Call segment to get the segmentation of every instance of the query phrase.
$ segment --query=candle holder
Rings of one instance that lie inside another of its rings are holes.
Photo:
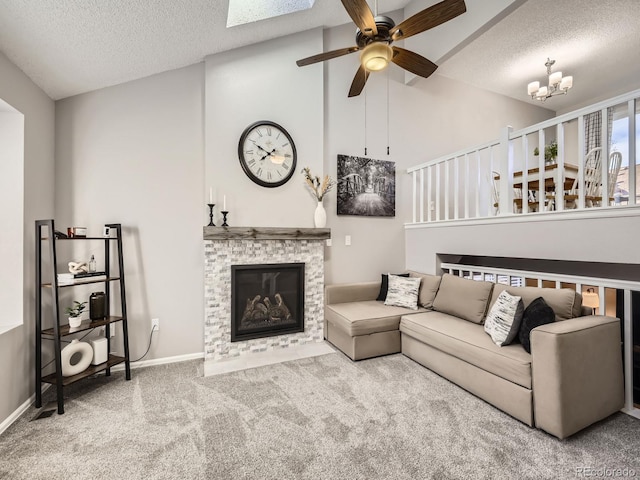
[[[228,227],[229,225],[227,223],[227,216],[229,212],[230,211],[221,211],[221,212],[223,216],[223,222],[222,226],[224,227]]]
[[[210,212],[209,214],[210,220],[209,224],[206,226],[215,226],[215,224],[213,222],[213,209],[215,205],[215,204],[210,203],[206,205],[208,205]]]

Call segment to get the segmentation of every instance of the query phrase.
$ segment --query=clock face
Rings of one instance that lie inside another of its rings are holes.
[[[295,170],[297,157],[295,145],[291,137],[285,129],[276,123],[268,121],[259,121],[247,127],[240,137],[238,151],[240,163],[244,171],[250,179],[259,185],[266,187],[277,187],[286,183],[292,176]]]

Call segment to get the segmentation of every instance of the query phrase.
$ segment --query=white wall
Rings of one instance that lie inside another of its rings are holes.
[[[23,324],[23,295],[24,283],[23,266],[24,248],[23,235],[24,213],[24,116],[0,99],[0,223],[3,227],[3,232],[0,238],[0,299],[0,331],[6,326]]]
[[[550,111],[442,77],[436,73],[428,79],[419,79],[414,86],[404,85],[404,74],[397,66],[391,66],[389,70],[389,136],[390,156],[386,155],[387,139],[387,72],[375,73],[370,76],[366,89],[368,158],[396,161],[396,218],[384,218],[337,216],[334,193],[324,202],[328,212],[328,225],[332,228],[333,244],[328,253],[327,279],[329,283],[375,280],[383,272],[404,270],[405,264],[403,224],[411,219],[411,190],[410,177],[405,172],[407,168],[442,155],[498,138],[501,128],[510,124],[516,129],[547,119],[554,114]],[[326,62],[325,139],[325,169],[335,178],[337,171],[337,154],[364,155],[365,94],[349,99],[347,93],[358,64],[357,54],[352,54]],[[325,32],[325,51],[353,44],[353,28],[348,25]],[[352,246],[345,246],[345,235],[352,235]],[[390,14],[398,22],[397,12]]]
[[[206,196],[210,185],[216,193],[216,212],[221,211],[223,195],[227,196],[227,208],[230,212],[228,221],[230,226],[273,227],[313,227],[313,214],[317,203],[304,186],[300,170],[307,165],[315,175],[322,175],[323,141],[323,88],[322,65],[297,68],[295,61],[322,51],[322,29],[309,31],[210,56],[206,60]],[[270,120],[284,127],[292,137],[297,149],[297,165],[295,174],[285,185],[275,188],[268,188],[257,185],[244,174],[238,159],[238,141],[246,127],[259,120]],[[214,223],[221,225],[219,214]]]
[[[22,193],[24,204],[23,227],[24,250],[23,275],[23,289],[18,296],[23,300],[24,324],[8,332],[0,334],[0,424],[34,393],[34,298],[35,294],[34,281],[34,242],[35,220],[53,216],[54,186],[54,102],[0,52],[0,98],[24,115],[24,189]],[[0,208],[13,208],[13,204],[2,204]]]
[[[528,259],[544,259],[561,261],[604,262],[631,264],[640,264],[640,253],[632,240],[640,236],[640,216],[609,218],[535,221],[467,226],[459,225],[446,227],[406,229],[406,268],[428,273],[439,273],[437,254],[450,254],[521,258]]]
[[[90,234],[99,234],[104,223],[121,223],[124,229],[124,252],[131,355],[133,359],[143,354],[148,344],[151,318],[160,318],[160,331],[155,335],[148,359],[203,352],[203,260],[202,227],[204,220],[202,187],[203,181],[203,63],[62,100],[56,103],[56,228],[65,231],[67,226],[87,226]],[[101,242],[95,242],[88,250],[75,252],[78,260],[86,260],[95,252],[99,268],[102,252]]]

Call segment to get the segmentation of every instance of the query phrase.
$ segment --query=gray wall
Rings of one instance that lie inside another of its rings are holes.
[[[36,219],[53,217],[54,187],[54,102],[49,98],[4,55],[0,52],[0,98],[22,113],[25,121],[24,168],[24,286],[23,299],[24,325],[0,335],[0,424],[34,393],[34,358],[33,354],[34,318],[34,223]],[[2,204],[0,208],[11,208],[11,204]]]
[[[202,227],[204,219],[203,198],[203,63],[58,101],[56,105],[56,221],[60,230],[72,225],[87,226],[90,234],[99,235],[104,223],[122,223],[123,233],[131,355],[135,359],[146,350],[151,329],[150,318],[160,318],[160,330],[155,336],[148,359],[203,352],[203,256]],[[95,253],[99,268],[102,255],[101,241],[91,244],[82,242],[87,249],[73,252],[77,260],[87,260]],[[63,302],[71,302],[72,298],[66,297]]]

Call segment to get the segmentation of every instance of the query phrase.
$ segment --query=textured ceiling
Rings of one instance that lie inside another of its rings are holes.
[[[0,50],[21,69],[54,100],[200,62],[208,55],[321,26],[328,27],[344,24],[351,21],[338,0],[316,0],[312,9],[226,29],[228,0],[0,0]],[[402,9],[409,0],[382,0],[386,11]]]
[[[441,64],[438,74],[453,78],[524,101],[539,104],[538,100],[531,100],[526,93],[527,83],[538,80],[543,85],[547,81],[545,62],[548,56],[556,60],[553,70],[574,76],[574,85],[568,94],[548,99],[542,106],[557,111],[564,111],[593,103],[640,87],[640,0],[529,0],[449,59]]]
[[[21,69],[54,100],[200,62],[208,55],[317,27],[330,27],[351,21],[338,0],[316,0],[312,9],[226,29],[228,0],[1,0],[0,5],[0,50]],[[439,74],[527,101],[526,83],[546,79],[544,63],[547,57],[555,58],[557,69],[574,76],[574,87],[568,95],[548,100],[543,106],[555,110],[565,110],[640,87],[640,0],[529,0],[461,48],[440,65]],[[406,8],[408,13],[433,5],[434,0],[379,0],[379,10],[383,12]],[[486,10],[491,2],[499,9],[504,0],[466,0],[470,10],[464,15],[473,15],[474,7],[480,5]],[[416,52],[431,57],[427,47],[421,48],[418,41]],[[434,42],[435,28],[428,41]]]

